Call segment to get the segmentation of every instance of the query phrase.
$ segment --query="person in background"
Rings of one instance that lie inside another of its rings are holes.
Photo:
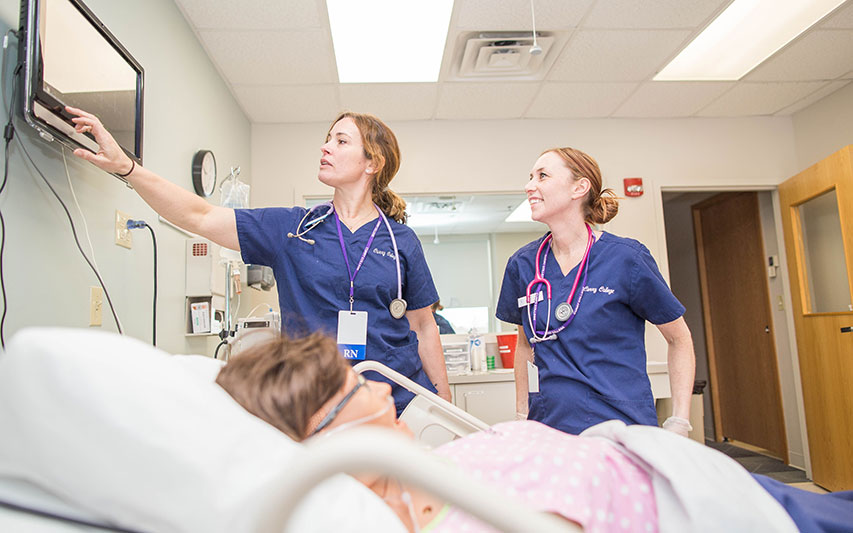
[[[282,331],[294,337],[318,331],[336,336],[342,353],[354,363],[365,359],[379,361],[449,401],[451,397],[441,345],[430,306],[439,299],[419,239],[406,224],[405,202],[388,187],[400,167],[400,152],[394,132],[373,115],[344,112],[332,122],[318,157],[318,180],[334,189],[332,202],[310,209],[301,207],[248,209],[233,209],[214,205],[134,162],[122,150],[97,117],[79,109],[69,107],[77,133],[91,132],[99,146],[98,154],[79,148],[73,153],[108,172],[120,174],[155,211],[174,224],[229,249],[240,251],[244,263],[270,266],[274,271],[282,316]],[[396,385],[393,392],[398,412],[402,411],[414,395],[407,390]]]
[[[606,223],[616,215],[619,203],[610,189],[602,189],[602,176],[596,160],[574,148],[553,148],[542,153],[533,166],[525,189],[534,220],[547,224],[549,232],[518,250],[507,262],[495,316],[519,327],[515,362],[517,417],[538,421],[574,435],[602,421],[617,419],[629,424],[658,425],[657,414],[646,368],[645,333],[647,321],[655,325],[668,344],[667,358],[672,398],[672,414],[662,427],[685,437],[690,429],[689,412],[695,369],[695,360],[691,335],[683,317],[685,308],[671,292],[647,248],[638,241],[593,229],[593,225]]]
[[[439,330],[439,334],[455,334],[455,330],[449,321],[441,315],[436,312],[443,310],[443,306],[441,305],[440,300],[432,304],[432,313]]]

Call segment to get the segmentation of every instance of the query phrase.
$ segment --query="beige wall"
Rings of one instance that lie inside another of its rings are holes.
[[[707,381],[703,397],[704,419],[704,433],[707,438],[713,438],[714,428],[711,393],[704,327],[704,317],[698,271],[693,222],[692,206],[718,193],[716,192],[695,192],[691,193],[665,193],[663,202],[666,226],[666,239],[671,289],[686,309],[684,317],[692,335],[696,359],[695,379]]]
[[[598,160],[604,173],[606,184],[622,194],[621,178],[639,176],[644,177],[647,194],[640,198],[623,201],[620,213],[607,229],[616,233],[636,238],[645,243],[659,260],[664,247],[659,192],[661,186],[743,186],[774,185],[793,173],[797,165],[794,155],[793,129],[789,117],[766,117],[747,119],[620,120],[429,121],[390,123],[400,140],[403,156],[401,171],[391,186],[401,193],[476,192],[517,192],[522,190],[531,164],[543,149],[556,145],[573,145],[586,151]],[[328,128],[327,124],[255,124],[252,128],[252,161],[256,202],[265,205],[289,205],[301,202],[304,195],[328,194],[329,190],[316,180],[320,145]]]
[[[517,250],[526,244],[541,237],[547,229],[544,225],[543,230],[539,232],[513,233],[498,234],[494,235],[493,242],[494,257],[493,270],[494,274],[493,279],[493,291],[495,295],[495,301],[499,296],[502,282],[508,260]],[[496,331],[517,331],[517,326],[515,325],[496,320]]]
[[[805,456],[803,447],[804,435],[799,414],[800,401],[797,392],[799,388],[798,375],[794,367],[796,363],[793,354],[794,349],[789,341],[790,335],[788,318],[789,308],[785,302],[785,297],[789,290],[786,279],[777,268],[775,277],[768,277],[768,289],[770,301],[770,313],[773,324],[773,332],[775,344],[789,457],[789,463],[805,469]],[[762,191],[759,195],[759,208],[765,257],[780,257],[780,250],[783,246],[782,236],[778,234],[772,193]]]
[[[841,89],[792,116],[797,162],[797,172],[802,170],[823,159],[847,145],[853,144],[853,82]]]
[[[192,190],[190,170],[193,153],[202,148],[214,150],[221,177],[231,165],[239,164],[250,177],[250,125],[172,0],[150,0],[135,7],[113,0],[87,0],[87,5],[145,68],[144,165],[186,188]],[[113,244],[114,212],[117,208],[133,217],[146,220],[155,230],[159,247],[158,345],[165,350],[178,353],[211,353],[211,338],[187,339],[184,335],[185,235],[159,222],[155,213],[130,189],[115,178],[69,155],[68,168],[90,232],[98,265],[128,335],[150,342],[152,309],[152,244],[148,231],[134,231],[131,251]],[[7,239],[3,262],[8,302],[6,340],[18,329],[34,325],[89,327],[89,287],[98,283],[77,250],[64,212],[35,171],[26,162],[16,142],[10,149],[10,177],[0,203],[6,223]],[[84,249],[88,249],[82,229],[82,221],[73,204],[66,179],[61,150],[57,143],[46,144],[21,120],[17,131],[36,163],[72,211]],[[0,0],[1,31],[18,26],[19,0]],[[116,328],[105,302],[102,329],[115,332]],[[11,39],[10,54],[16,53],[15,39]],[[11,82],[4,76],[7,95]]]
[[[588,152],[600,162],[606,185],[623,194],[622,177],[643,177],[647,193],[641,198],[623,200],[617,217],[604,229],[620,235],[635,238],[646,244],[668,277],[660,187],[750,187],[774,185],[795,171],[793,128],[787,116],[742,119],[598,120],[430,121],[389,123],[399,138],[403,157],[400,173],[391,186],[400,193],[521,192],[531,165],[542,150],[558,145],[573,145]],[[252,126],[252,157],[254,197],[258,205],[290,205],[301,202],[304,196],[330,193],[316,178],[321,144],[329,125],[315,124],[256,124]],[[665,360],[665,343],[653,327],[646,336],[650,360]]]

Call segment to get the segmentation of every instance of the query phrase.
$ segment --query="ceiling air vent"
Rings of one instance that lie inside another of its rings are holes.
[[[474,32],[464,33],[459,36],[454,52],[455,58],[450,79],[457,81],[490,80],[542,80],[555,59],[557,54],[565,41],[566,34],[554,32],[537,32],[537,42],[542,49],[542,53],[537,55],[529,54],[533,43],[533,37],[530,31],[526,32]]]

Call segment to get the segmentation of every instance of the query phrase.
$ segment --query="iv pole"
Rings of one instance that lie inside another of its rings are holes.
[[[225,262],[226,275],[224,296],[225,298],[225,309],[224,326],[220,333],[221,342],[220,346],[224,343],[226,346],[226,352],[223,360],[227,361],[230,355],[230,344],[228,339],[234,335],[231,310],[231,298],[233,279],[233,268],[235,263],[241,263],[240,259],[228,258],[222,255],[232,251],[232,255],[238,252],[225,248],[220,248],[221,261]],[[240,172],[240,166],[235,167],[231,167],[229,175],[225,179],[220,186],[220,192],[225,184],[230,180],[236,180]],[[225,207],[233,207],[227,205]]]

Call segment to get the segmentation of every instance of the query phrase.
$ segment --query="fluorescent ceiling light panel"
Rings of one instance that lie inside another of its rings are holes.
[[[846,0],[735,0],[719,16],[655,77],[654,81],[681,81],[738,80],[777,51],[836,8]]]
[[[453,0],[326,0],[337,65],[339,82],[346,83],[437,82],[453,6]]]
[[[510,213],[505,220],[505,222],[532,222],[532,211],[529,202],[526,198],[519,206]]]

